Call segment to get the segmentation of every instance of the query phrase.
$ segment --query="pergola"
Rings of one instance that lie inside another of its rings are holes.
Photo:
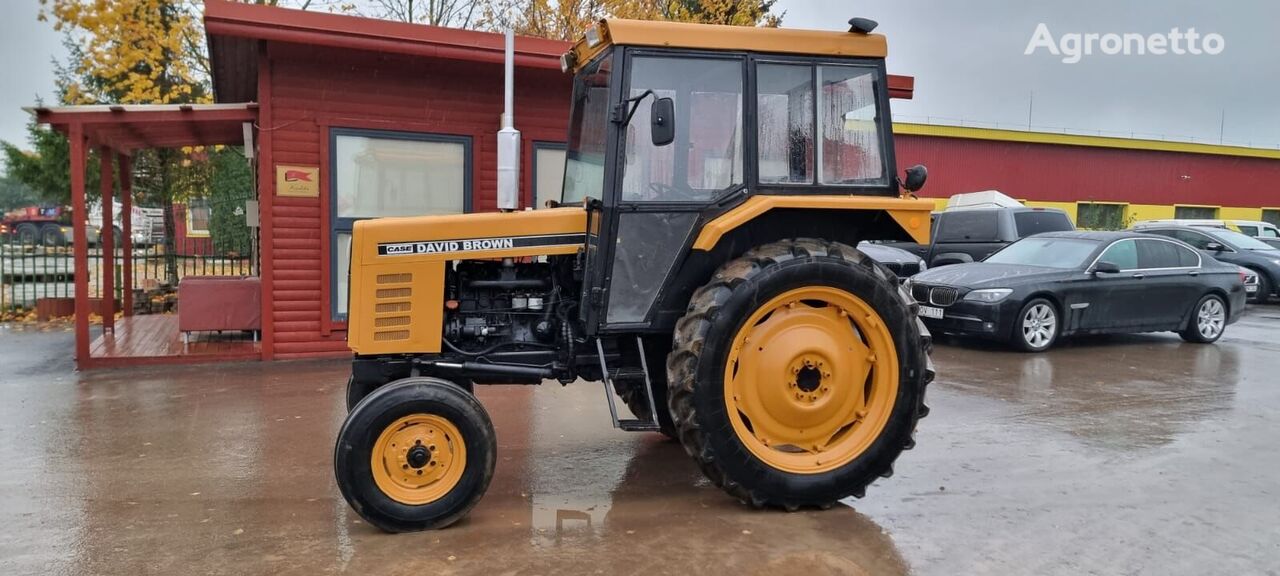
[[[131,157],[137,150],[243,144],[257,118],[257,104],[99,105],[28,108],[39,123],[49,125],[69,138],[74,264],[76,363],[83,369],[91,363],[89,324],[90,316],[88,242],[85,232],[88,220],[85,176],[88,151],[95,147],[99,153],[103,223],[113,223],[113,196],[117,163],[120,177],[121,228],[122,270],[122,310],[126,317],[133,313],[132,290],[132,184]],[[103,304],[102,312],[104,333],[115,331],[114,280],[114,257],[103,258],[102,282]],[[115,242],[113,226],[103,225],[99,243],[104,254],[114,255]]]

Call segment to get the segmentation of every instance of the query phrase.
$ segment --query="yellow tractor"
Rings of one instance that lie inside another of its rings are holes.
[[[348,339],[354,356],[347,401],[350,410],[335,448],[335,478],[345,498],[370,524],[395,532],[445,527],[463,517],[482,497],[494,472],[496,442],[491,420],[472,392],[475,384],[602,383],[615,428],[658,432],[679,440],[712,482],[751,507],[827,507],[847,496],[861,497],[871,481],[891,475],[898,454],[912,447],[917,420],[925,415],[924,388],[933,376],[929,336],[895,275],[854,248],[862,240],[897,239],[928,242],[931,202],[913,198],[927,176],[921,165],[896,176],[884,36],[870,33],[876,23],[855,17],[848,33],[614,20],[598,22],[561,60],[574,77],[562,199],[538,210],[378,219],[356,223],[351,248]],[[635,417],[621,417],[615,394]]]

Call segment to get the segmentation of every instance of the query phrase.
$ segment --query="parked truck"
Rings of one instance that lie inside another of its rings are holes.
[[[70,211],[61,206],[28,206],[7,212],[0,220],[0,240],[13,241],[29,245],[40,244],[48,246],[60,246],[68,244],[73,236],[69,221]]]

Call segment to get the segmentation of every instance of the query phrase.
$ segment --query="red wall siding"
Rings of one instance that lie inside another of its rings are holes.
[[[346,353],[345,325],[329,322],[329,253],[328,126],[425,132],[470,136],[472,141],[472,209],[491,212],[496,206],[496,137],[502,109],[502,67],[498,65],[275,44],[269,46],[271,85],[269,101],[271,123],[273,164],[321,165],[321,189],[319,199],[275,197],[271,212],[273,226],[271,287],[274,357],[283,358]],[[571,79],[557,71],[517,69],[515,122],[525,141],[522,192],[525,206],[530,204],[532,141],[564,141]]]
[[[900,135],[896,137],[896,157],[899,168],[921,163],[929,168],[929,181],[922,194],[931,197],[948,197],[957,193],[996,189],[1016,198],[1037,201],[1107,201],[1162,205],[1194,204],[1251,207],[1272,206],[1280,203],[1280,160],[1168,152],[1025,143],[911,135]]]

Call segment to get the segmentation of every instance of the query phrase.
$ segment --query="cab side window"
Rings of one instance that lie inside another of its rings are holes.
[[[1114,263],[1122,270],[1131,270],[1139,268],[1138,252],[1135,240],[1130,239],[1118,241],[1105,250],[1098,260]]]

